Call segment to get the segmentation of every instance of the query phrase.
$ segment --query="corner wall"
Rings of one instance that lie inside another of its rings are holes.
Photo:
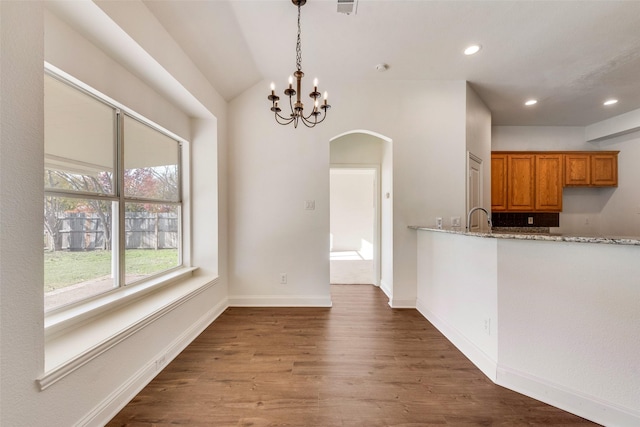
[[[467,82],[466,136],[466,148],[469,152],[482,159],[483,176],[482,179],[482,206],[490,211],[491,202],[491,112],[481,99]],[[474,206],[466,206],[467,211]],[[466,213],[463,217],[465,222],[467,217]],[[465,177],[469,171],[465,169]]]

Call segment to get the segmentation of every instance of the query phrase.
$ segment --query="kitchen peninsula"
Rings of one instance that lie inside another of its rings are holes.
[[[632,426],[640,423],[640,305],[640,238],[588,237],[522,233],[481,233],[410,226],[417,231],[417,309],[432,323],[495,383],[605,425]]]

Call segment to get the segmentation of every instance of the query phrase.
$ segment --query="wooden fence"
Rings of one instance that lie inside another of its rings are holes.
[[[125,249],[157,249],[178,248],[179,224],[178,217],[172,213],[126,212],[125,217]],[[82,251],[108,248],[107,241],[105,237],[105,229],[110,229],[110,224],[105,224],[102,218],[95,214],[75,213],[66,213],[62,216],[58,217],[57,230],[53,230],[53,236],[45,236],[45,250],[52,250],[53,241],[57,241],[57,250]]]

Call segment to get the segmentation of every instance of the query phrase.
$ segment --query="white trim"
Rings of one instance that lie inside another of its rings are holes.
[[[222,314],[227,307],[227,302],[225,299],[208,311],[196,322],[179,336],[163,350],[147,363],[130,378],[75,424],[76,426],[104,425],[110,420],[138,394],[166,365],[158,366],[156,361],[162,359],[168,364],[200,334]]]
[[[422,301],[418,298],[416,306],[417,310],[431,323],[477,367],[490,379],[494,382],[496,381],[498,363],[468,339],[454,327],[450,325],[443,319],[430,311]]]
[[[416,300],[414,299],[404,299],[390,298],[389,305],[392,308],[401,309],[406,308],[410,308],[415,309],[416,307]]]
[[[614,426],[624,426],[635,427],[640,425],[640,411],[618,406],[589,395],[555,384],[543,379],[506,367],[498,365],[496,385],[497,384],[553,406],[603,425]]]
[[[191,275],[198,267],[186,267],[172,271],[140,284],[133,286],[122,287],[94,298],[87,299],[71,306],[53,310],[45,315],[45,337],[50,339],[72,327],[79,327],[93,318],[108,311],[114,310],[120,307],[170,284],[175,283]]]
[[[332,302],[330,296],[309,296],[305,297],[301,296],[267,295],[255,295],[253,296],[229,296],[229,306],[232,307],[332,307]]]
[[[158,292],[122,308],[122,312],[114,311],[105,316],[101,316],[94,322],[89,321],[50,340],[45,345],[45,365],[53,365],[43,375],[36,380],[40,390],[44,390],[140,330],[194,297],[218,283],[217,278],[203,283],[195,279],[178,283],[174,286],[165,288],[166,294]],[[85,342],[82,338],[94,325],[98,329],[105,329],[105,338],[95,337],[98,341],[94,344]],[[126,319],[133,310],[142,313],[135,322],[123,325],[122,318]],[[99,321],[108,323],[107,327],[100,328],[96,325]]]
[[[380,282],[380,287],[381,289],[389,299],[390,301],[392,297],[392,290],[390,285],[385,281],[381,279]]]

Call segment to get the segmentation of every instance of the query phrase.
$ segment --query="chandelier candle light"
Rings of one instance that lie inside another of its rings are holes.
[[[272,106],[270,110],[274,112],[276,122],[282,125],[294,124],[295,129],[300,121],[306,126],[311,128],[325,120],[328,110],[331,106],[327,103],[328,93],[324,91],[324,102],[320,106],[319,99],[321,94],[318,90],[318,78],[314,79],[313,90],[309,95],[313,100],[314,105],[310,113],[306,117],[304,114],[304,106],[301,100],[301,81],[304,74],[301,68],[301,43],[300,10],[307,0],[292,0],[292,2],[298,9],[298,27],[296,49],[296,71],[289,77],[288,88],[284,90],[284,95],[289,97],[290,108],[291,112],[288,118],[280,114],[281,110],[278,102],[280,97],[275,94],[275,84],[271,82],[271,93],[267,98],[272,102]],[[296,80],[296,89],[293,88],[293,80],[294,76]],[[297,95],[295,105],[293,101],[293,95]],[[322,115],[322,118],[318,118]]]

